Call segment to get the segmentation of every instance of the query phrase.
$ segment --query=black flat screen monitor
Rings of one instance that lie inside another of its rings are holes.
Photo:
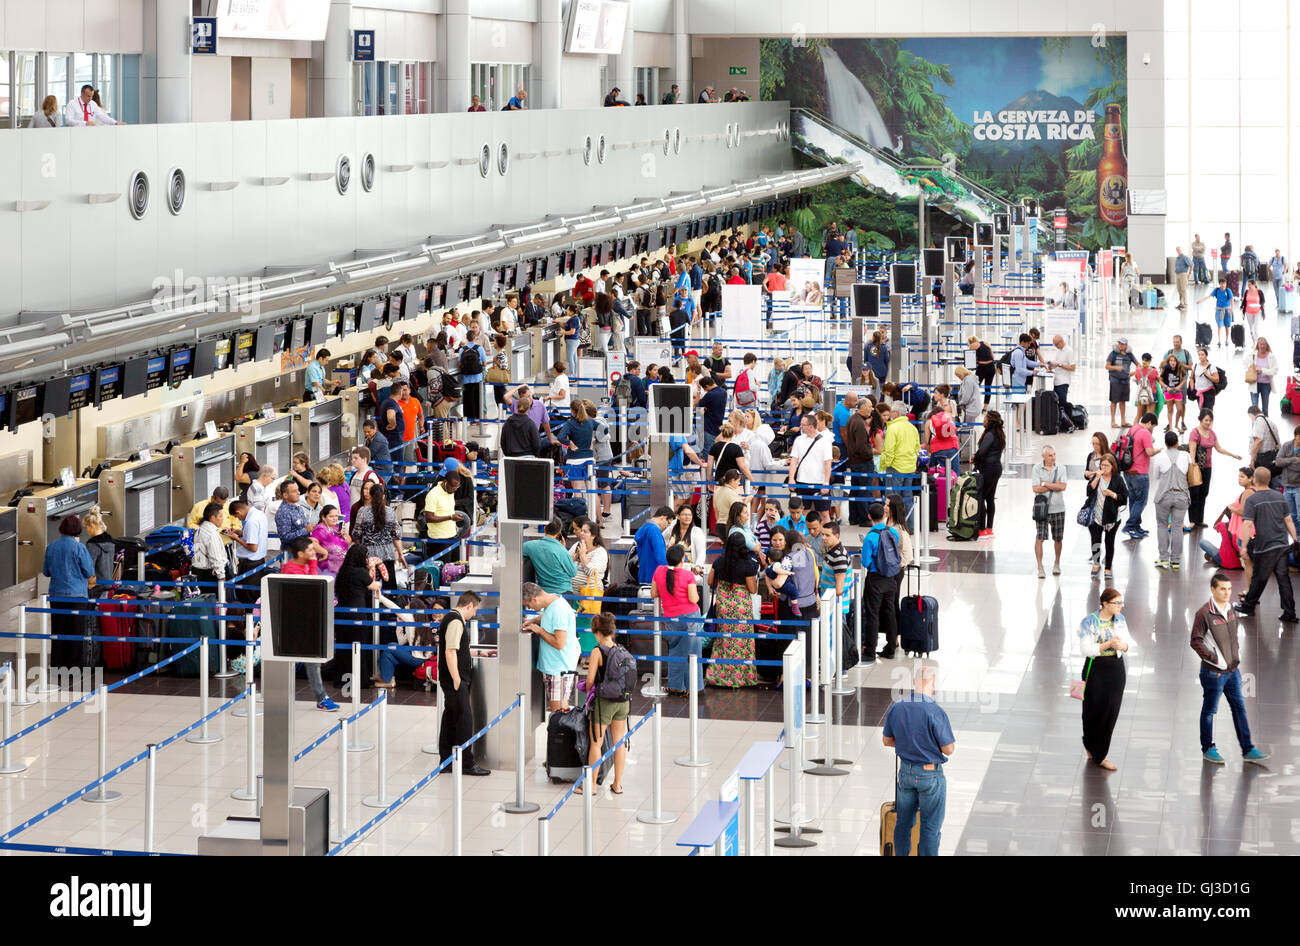
[[[39,420],[42,415],[42,405],[43,385],[33,385],[13,390],[11,394],[14,400],[10,408],[11,421],[9,425],[13,428]]]
[[[97,392],[97,403],[101,404],[106,401],[122,396],[123,390],[123,376],[124,370],[121,364],[98,368],[95,373],[95,385]]]
[[[951,263],[964,263],[967,256],[967,238],[950,236],[945,238],[945,248],[947,261]]]
[[[374,330],[377,325],[378,302],[372,299],[363,301],[360,308],[360,313],[358,318],[357,329],[360,332],[369,332]]]
[[[307,343],[314,348],[324,344],[328,335],[328,329],[330,314],[329,310],[312,314],[310,318],[310,329]]]
[[[216,339],[213,356],[213,366],[215,372],[232,366],[232,355],[234,344],[234,339],[230,337]]]
[[[991,223],[981,222],[975,224],[974,230],[975,244],[980,247],[991,247],[993,242],[993,226]]]
[[[265,325],[257,329],[254,350],[254,360],[262,361],[270,358],[274,352],[275,335],[277,326],[273,325]]]
[[[650,253],[656,252],[664,246],[666,231],[663,229],[657,229],[652,231],[648,235],[648,242],[645,252]]]
[[[216,370],[216,358],[218,341],[225,341],[227,354],[229,350],[229,339],[210,338],[198,341],[194,347],[192,367],[192,376],[198,378],[211,376]]]
[[[852,316],[867,319],[879,319],[879,309],[880,287],[875,283],[859,283],[852,286]]]
[[[67,415],[71,409],[71,391],[72,375],[49,379],[44,384],[43,402],[41,408],[42,415],[48,414],[58,418]]]
[[[169,356],[169,372],[168,377],[169,383],[173,385],[178,384],[190,378],[193,373],[193,348],[186,347],[172,351]]]
[[[71,377],[69,391],[69,411],[75,411],[96,404],[96,389],[92,372],[85,372]],[[47,386],[47,400],[49,395]]]
[[[995,213],[993,216],[993,226],[995,235],[1000,236],[1008,236],[1011,231],[1011,214],[1007,213]]]
[[[236,337],[235,352],[235,365],[243,364],[254,360],[255,350],[255,335],[253,331],[239,333]]]
[[[481,299],[483,296],[484,273],[480,272],[469,275],[467,297],[466,302],[470,299]]]
[[[167,383],[169,374],[169,357],[165,355],[158,355],[148,359],[146,366],[146,390],[152,390],[162,387]]]
[[[692,391],[690,384],[660,383],[650,386],[650,399],[649,432],[651,436],[664,437],[673,436],[689,437],[693,435]]]
[[[1011,222],[1013,226],[1020,226],[1024,225],[1026,218],[1024,207],[1019,205],[1014,205],[1011,211]]]
[[[502,508],[500,521],[517,524],[543,525],[551,520],[553,500],[553,465],[551,460],[521,457],[503,457],[500,465]]]
[[[325,662],[333,657],[333,582],[318,576],[273,575],[263,579],[263,606],[267,615],[270,632],[267,636],[271,658],[278,660],[298,660],[317,663]]]
[[[429,296],[428,311],[432,311],[443,306],[447,288],[446,283],[435,283],[430,285],[429,290]]]
[[[908,295],[916,294],[917,290],[916,265],[912,263],[893,263],[891,267],[891,294]]]
[[[928,248],[923,251],[923,273],[925,277],[938,278],[943,276],[944,258],[944,251],[940,249]]]
[[[122,396],[128,398],[143,394],[147,391],[148,365],[150,360],[148,356],[143,356],[127,362],[124,367],[122,387]]]
[[[442,305],[454,305],[465,300],[465,292],[467,280],[463,277],[458,276],[449,280],[447,284],[447,296]]]
[[[306,319],[299,319],[291,323],[292,332],[289,335],[289,349],[294,350],[303,348],[307,345],[308,329],[308,323]]]

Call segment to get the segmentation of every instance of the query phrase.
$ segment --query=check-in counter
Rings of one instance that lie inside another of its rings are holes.
[[[92,479],[78,479],[71,488],[58,485],[45,488],[19,500],[17,517],[19,549],[19,581],[26,581],[39,575],[43,566],[45,552],[49,544],[58,538],[59,524],[65,516],[73,514],[84,516],[90,509],[99,503],[99,481]],[[116,531],[110,522],[110,531]]]
[[[0,507],[0,594],[18,583],[18,527],[17,523],[18,511],[17,507]]]
[[[293,440],[296,450],[307,454],[310,463],[315,468],[335,457],[346,454],[349,447],[343,443],[342,428],[344,403],[342,397],[328,396],[318,401],[305,401],[289,410],[293,420]]]
[[[281,476],[290,472],[293,449],[293,417],[289,414],[278,414],[270,419],[261,418],[236,426],[234,433],[237,452],[249,452],[261,466],[272,465]]]
[[[342,389],[338,395],[342,401],[341,435],[347,443],[360,443],[364,441],[363,423],[367,416],[374,416],[375,408],[368,409],[361,407],[363,398],[369,391],[365,384]]]
[[[100,505],[110,533],[116,537],[144,536],[175,519],[172,510],[172,455],[167,455],[146,460],[123,463],[101,472],[99,480]]]
[[[534,357],[532,336],[531,332],[527,334],[516,335],[511,340],[511,346],[509,366],[511,379],[516,382],[530,381],[534,378],[535,365],[539,364]]]
[[[217,486],[223,486],[235,497],[235,438],[232,433],[209,439],[198,439],[185,442],[172,449],[173,465],[173,494],[172,519],[180,519],[186,516],[198,500],[210,497]]]

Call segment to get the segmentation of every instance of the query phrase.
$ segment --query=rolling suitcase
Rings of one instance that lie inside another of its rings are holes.
[[[1144,293],[1144,301],[1146,309],[1155,309],[1160,308],[1160,295],[1158,291],[1155,287],[1148,287]]]
[[[957,478],[953,488],[947,522],[949,539],[965,541],[976,539],[978,532],[978,527],[980,476],[979,472],[972,472]]]
[[[1239,322],[1234,322],[1230,329],[1230,334],[1232,345],[1237,349],[1243,349],[1245,345],[1245,327]]]
[[[1054,435],[1058,433],[1059,403],[1053,391],[1042,391],[1034,395],[1031,407],[1031,420],[1034,432],[1043,435]]]
[[[1239,297],[1241,288],[1240,271],[1234,270],[1228,273],[1226,277],[1227,287],[1234,295]]]
[[[920,577],[921,569],[919,565],[910,565],[906,571],[906,589],[911,592],[911,573],[914,568],[917,573],[917,593],[907,595],[900,600],[898,623],[900,646],[907,655],[928,657],[938,649],[937,601],[933,597],[920,594]]]
[[[1143,298],[1142,291],[1135,287],[1130,289],[1129,294],[1129,308],[1135,309],[1143,306]]]
[[[135,605],[116,600],[129,595],[115,595],[100,602],[97,609],[101,612],[99,634],[106,637],[132,637],[137,635],[136,622],[133,614],[137,609]],[[111,670],[125,670],[130,669],[135,659],[135,644],[127,641],[104,641],[101,649],[105,668]]]
[[[587,713],[585,707],[578,706],[564,712],[551,713],[547,726],[547,743],[546,770],[551,782],[574,782],[581,778],[583,768],[586,764],[589,743],[587,732]]]
[[[947,468],[941,465],[932,468],[932,494],[936,496],[936,516],[933,522],[935,527],[933,531],[937,531],[937,523],[947,521],[949,498],[952,480],[948,476]],[[957,465],[954,457],[954,471],[956,471]]]
[[[1290,314],[1295,312],[1296,298],[1296,287],[1290,283],[1284,283],[1281,288],[1278,300],[1278,308],[1279,314]],[[1293,338],[1295,333],[1293,329]]]
[[[1195,341],[1197,346],[1205,346],[1210,344],[1213,340],[1213,327],[1208,323],[1197,322],[1195,332]]]
[[[897,818],[897,800],[898,758],[895,754],[895,799],[881,804],[881,856],[894,856],[894,835]],[[911,844],[909,856],[917,856],[919,841],[920,820],[919,809],[911,830]]]
[[[202,594],[197,597],[164,605],[161,610],[165,614],[172,614],[173,618],[161,621],[161,636],[178,638],[219,637],[216,626],[215,610],[217,598],[215,594]],[[198,648],[175,662],[172,667],[176,675],[184,677],[199,677],[201,656]],[[219,653],[213,647],[209,653],[209,675],[218,671]],[[189,644],[169,644],[164,649],[163,656],[167,657],[184,649]]]

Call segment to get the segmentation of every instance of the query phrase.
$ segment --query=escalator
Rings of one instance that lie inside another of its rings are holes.
[[[813,161],[825,165],[858,162],[861,169],[852,179],[874,192],[901,201],[918,199],[924,193],[928,205],[966,223],[991,220],[993,212],[1003,212],[1009,209],[1007,202],[953,170],[946,169],[937,161],[904,161],[892,151],[874,146],[859,136],[838,126],[822,115],[805,108],[791,108],[791,138],[793,147]]]

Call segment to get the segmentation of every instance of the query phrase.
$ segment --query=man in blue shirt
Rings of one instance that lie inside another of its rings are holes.
[[[886,648],[877,655],[884,659],[894,659],[898,634],[897,627],[898,566],[894,565],[892,569],[881,567],[879,551],[882,540],[891,543],[897,552],[899,540],[898,531],[886,524],[884,505],[874,501],[868,508],[870,530],[864,535],[861,557],[865,579],[862,604],[862,658],[869,664],[877,657],[876,646],[879,633],[884,635]]]
[[[390,445],[386,438],[379,430],[377,420],[373,418],[368,418],[363,422],[364,445],[370,452],[369,464],[381,470],[386,470],[390,461]]]
[[[702,393],[698,401],[698,407],[703,410],[703,416],[701,434],[701,455],[708,455],[719,433],[726,414],[727,396],[726,390],[717,383],[712,375],[707,372],[701,375],[699,382]]]
[[[804,504],[802,498],[798,496],[791,496],[788,507],[789,513],[777,520],[776,526],[781,529],[797,531],[806,536],[810,533],[804,515]]]
[[[917,856],[937,856],[946,806],[946,780],[941,766],[955,750],[955,739],[947,713],[934,701],[935,669],[929,666],[919,666],[913,675],[913,694],[895,701],[887,712],[883,729],[883,745],[896,749],[899,765],[896,787],[896,819],[893,843],[895,856],[910,855],[912,826],[919,810],[920,822]]]
[[[1219,345],[1221,346],[1230,341],[1230,328],[1232,324],[1232,307],[1235,293],[1227,286],[1226,276],[1221,275],[1218,280],[1218,287],[1211,292],[1215,300],[1215,321],[1220,333]]]
[[[700,303],[703,280],[703,270],[697,257],[692,260],[692,264],[689,270],[689,280],[691,291],[692,306],[691,310],[692,316],[698,308]]]
[[[526,107],[524,103],[527,97],[526,90],[520,89],[508,102],[503,110],[525,110]]]
[[[1028,378],[1039,366],[1038,362],[1028,357],[1028,349],[1033,337],[1026,333],[1022,333],[1019,337],[1017,347],[1011,351],[1012,382],[1014,386],[1021,387],[1025,386]]]
[[[858,401],[858,394],[849,391],[835,407],[832,421],[834,441],[835,445],[840,446],[843,456],[844,438],[843,434],[851,416],[856,409]]]
[[[306,369],[306,383],[305,398],[310,400],[318,396],[324,398],[329,392],[326,386],[326,366],[332,354],[325,348],[321,348],[316,353],[313,359]]]
[[[1285,311],[1281,295],[1282,287],[1287,271],[1286,260],[1281,253],[1280,249],[1275,249],[1275,253],[1268,263],[1271,279],[1275,293],[1275,299],[1278,305],[1279,312]]]
[[[407,389],[407,383],[399,381],[392,385],[388,396],[381,401],[379,415],[380,431],[391,447],[406,442],[404,413],[400,399],[403,389]]]
[[[637,582],[642,585],[651,584],[656,569],[662,565],[666,565],[666,546],[663,535],[664,530],[670,526],[674,519],[673,511],[664,505],[654,511],[651,519],[640,527],[635,534],[634,539],[637,547],[638,561]]]
[[[1179,295],[1179,300],[1178,310],[1185,310],[1187,306],[1187,295],[1189,275],[1192,267],[1192,262],[1179,245],[1176,249],[1174,268],[1176,285]]]
[[[648,407],[648,402],[645,383],[639,374],[640,368],[639,362],[634,360],[628,362],[626,366],[627,370],[626,376],[631,392],[630,406],[644,409]]]

